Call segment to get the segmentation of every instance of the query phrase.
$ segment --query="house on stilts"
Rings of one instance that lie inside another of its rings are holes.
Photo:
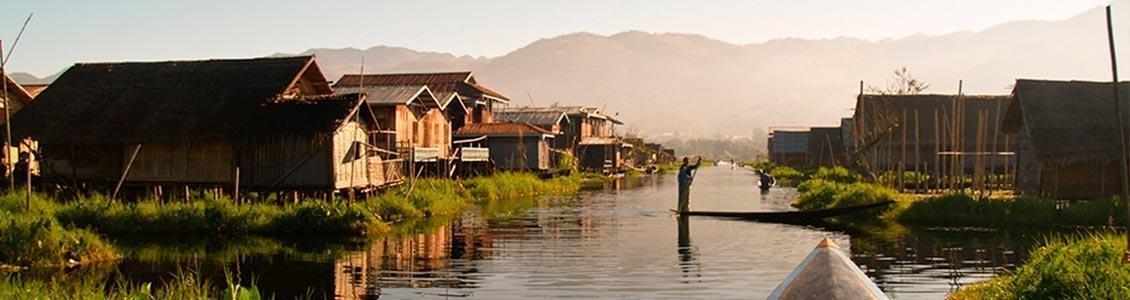
[[[1055,81],[1021,79],[1016,81],[1013,91],[1013,102],[1008,106],[1002,129],[1013,139],[1017,141],[1015,167],[1016,176],[1015,181],[1016,188],[1021,194],[1059,199],[1085,199],[1110,196],[1121,192],[1120,160],[1119,130],[1115,119],[1113,85],[1109,82]],[[1119,86],[1120,98],[1123,103],[1130,98],[1130,83],[1122,82]]]
[[[160,196],[188,195],[191,188],[211,188],[229,193],[236,191],[279,192],[312,192],[327,196],[340,191],[369,191],[401,182],[400,162],[381,157],[370,142],[370,135],[378,129],[376,118],[361,94],[334,94],[312,56],[184,61],[104,63],[83,63],[72,66],[12,119],[13,135],[38,141],[42,180],[77,189],[103,191],[110,188],[155,193]]]
[[[848,158],[864,166],[877,174],[902,174],[914,172],[933,178],[934,183],[949,182],[955,187],[965,186],[971,177],[973,186],[985,183],[1000,185],[1008,184],[1001,175],[1008,173],[1015,160],[1012,154],[1016,147],[1016,141],[1000,131],[1002,119],[1011,102],[1011,97],[1006,95],[947,95],[927,94],[905,95],[863,94],[858,96],[854,112],[846,133],[848,151],[857,156]]]

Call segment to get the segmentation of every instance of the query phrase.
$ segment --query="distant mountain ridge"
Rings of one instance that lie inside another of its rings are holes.
[[[473,70],[479,81],[513,98],[511,105],[581,104],[602,107],[629,123],[629,129],[660,137],[688,137],[747,136],[771,126],[823,126],[837,124],[840,117],[849,116],[862,79],[867,85],[884,86],[895,68],[905,66],[918,78],[931,84],[930,93],[956,93],[958,80],[963,80],[965,93],[1007,94],[1016,78],[1110,80],[1103,10],[1099,7],[1064,20],[1010,22],[976,32],[959,32],[937,36],[917,35],[873,41],[851,38],[813,40],[792,38],[771,40],[763,43],[740,45],[691,34],[658,34],[630,31],[607,36],[582,32],[541,39],[500,57],[472,57],[383,46],[366,49],[311,49],[298,54],[314,54],[329,80],[337,80],[342,74],[359,72],[362,56],[368,72],[411,72]]]

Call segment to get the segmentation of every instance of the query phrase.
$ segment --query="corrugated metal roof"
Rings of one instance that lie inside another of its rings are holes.
[[[466,125],[453,134],[462,136],[475,135],[538,135],[542,134],[547,135],[552,135],[553,133],[535,126],[529,124],[511,123],[477,123]]]
[[[581,118],[592,118],[605,119],[616,124],[623,124],[623,122],[611,116],[602,113],[599,108],[580,106],[551,106],[547,107],[527,107],[509,108],[495,112],[562,112],[570,116],[573,116]]]
[[[479,95],[487,95],[505,102],[508,98],[494,90],[480,85],[476,82],[472,73],[464,71],[463,72],[427,73],[362,74],[345,74],[335,84],[335,88],[340,87],[379,85],[427,85],[440,101],[450,101],[450,94],[459,94],[463,97],[473,97]],[[444,107],[451,103],[442,103]]]
[[[559,111],[499,111],[494,113],[494,119],[502,122],[521,123],[537,125],[547,127],[557,124],[566,118],[566,113]]]
[[[421,85],[368,85],[362,88],[358,87],[351,87],[337,88],[338,93],[365,93],[368,104],[381,106],[384,105],[406,105],[414,101],[419,101],[425,105],[430,106],[439,106],[440,104],[427,86]]]

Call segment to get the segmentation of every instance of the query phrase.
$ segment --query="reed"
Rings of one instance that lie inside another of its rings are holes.
[[[1118,234],[1085,234],[1081,235],[1051,238],[1041,247],[1032,252],[1026,263],[1018,268],[1011,274],[1000,275],[990,280],[968,286],[949,296],[948,299],[1130,299],[1130,268],[1120,262],[1126,247],[1125,238]]]
[[[71,278],[67,276],[47,279],[39,279],[16,275],[0,278],[0,298],[7,299],[237,299],[250,300],[271,298],[263,296],[254,284],[243,286],[229,273],[222,286],[218,286],[192,271],[178,271],[172,279],[155,286],[151,284],[128,284],[124,278],[118,278],[116,285],[107,285],[105,278],[94,277],[90,278],[84,277]]]

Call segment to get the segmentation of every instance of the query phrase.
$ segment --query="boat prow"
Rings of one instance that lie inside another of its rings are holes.
[[[793,271],[781,282],[767,299],[889,299],[867,275],[830,239],[825,237]]]

